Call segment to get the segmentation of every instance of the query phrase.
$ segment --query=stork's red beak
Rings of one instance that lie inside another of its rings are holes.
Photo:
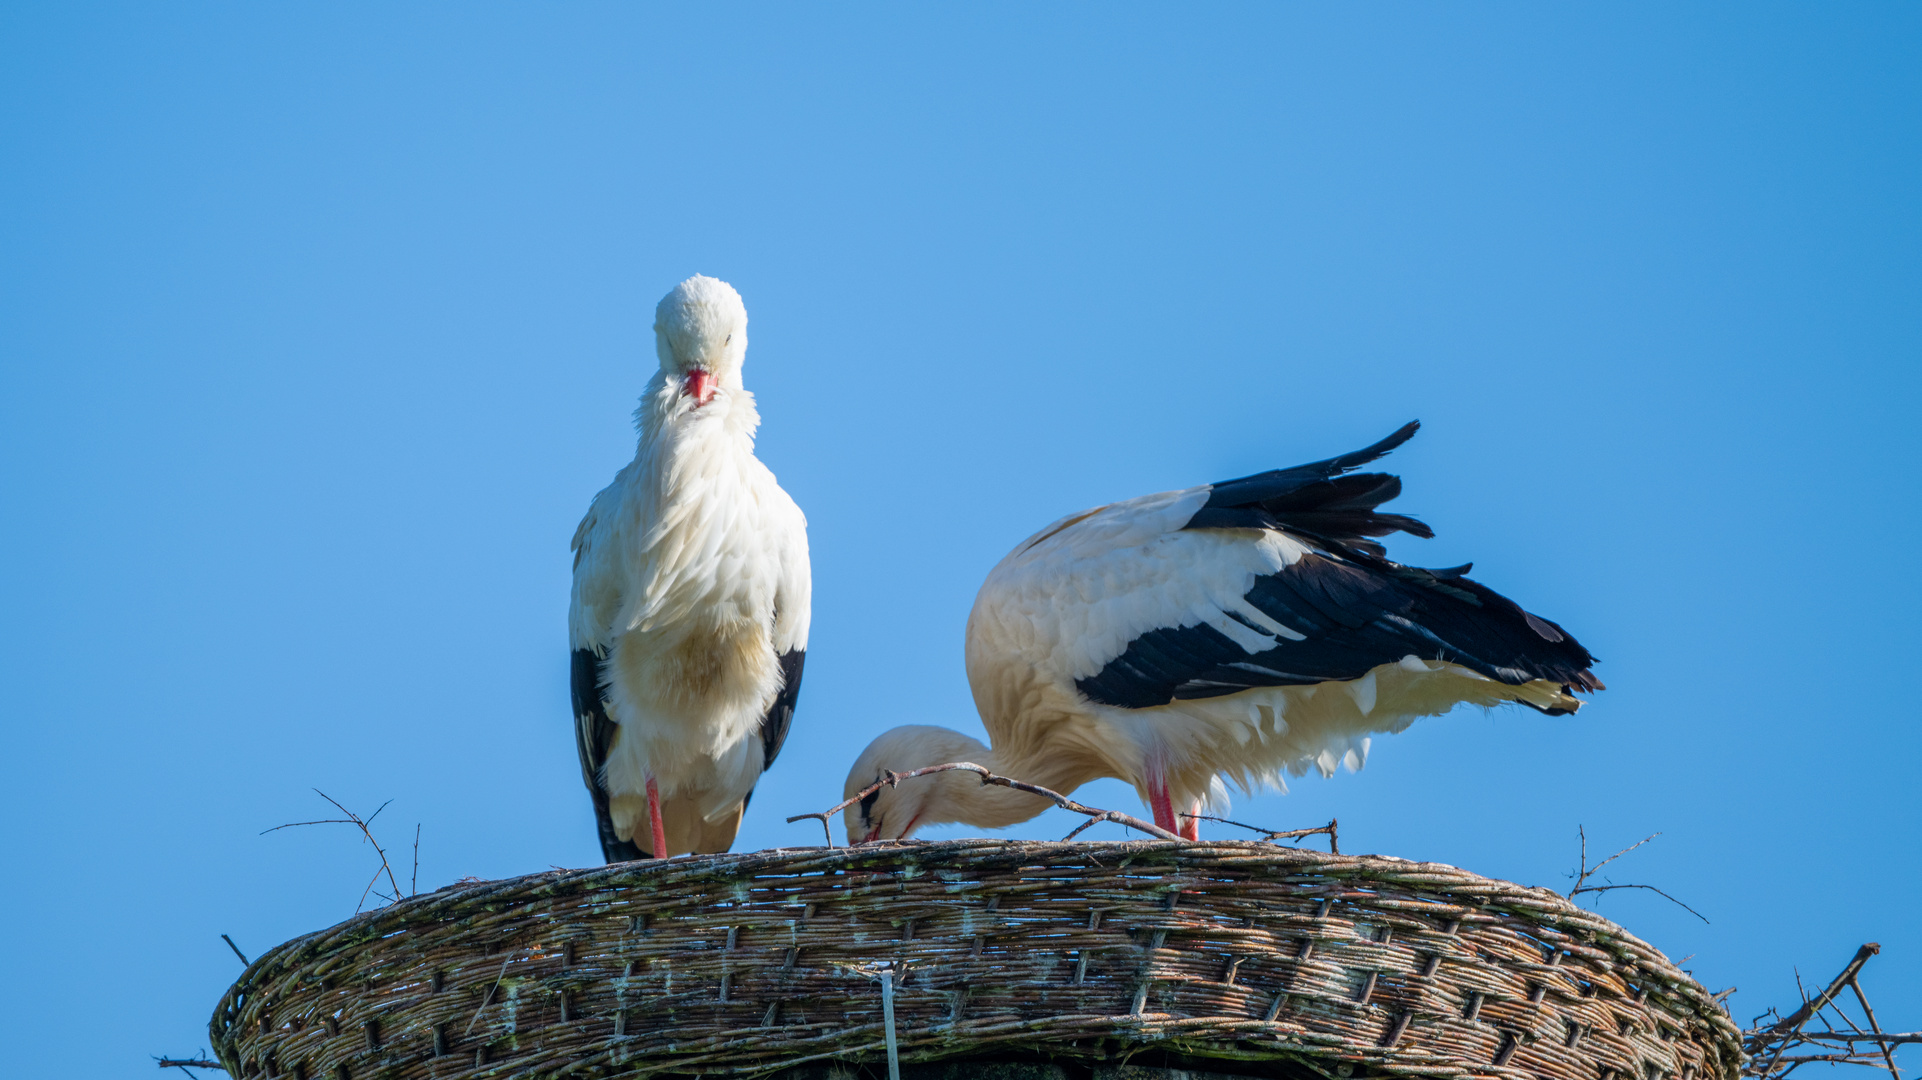
[[[684,377],[683,393],[694,399],[697,406],[707,404],[713,396],[715,385],[712,375],[703,368],[691,368]]]
[[[869,830],[862,842],[864,843],[873,842],[879,839],[881,831],[881,827],[877,825]]]

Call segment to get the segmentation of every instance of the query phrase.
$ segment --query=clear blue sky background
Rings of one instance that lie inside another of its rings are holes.
[[[152,1075],[148,1054],[191,1051],[238,965],[219,934],[254,952],[350,915],[374,862],[345,829],[260,830],[324,814],[315,786],[365,811],[391,798],[380,833],[404,851],[418,822],[421,888],[598,861],[569,725],[565,627],[571,533],[588,500],[629,456],[656,298],[696,270],[738,285],[753,318],[747,378],[765,413],[761,452],[810,516],[817,598],[806,682],[790,746],[754,801],[740,848],[814,842],[782,816],[830,804],[858,747],[901,721],[976,727],[961,665],[962,622],[983,574],[1016,541],[1065,511],[1351,450],[1418,416],[1425,431],[1391,461],[1438,540],[1396,539],[1393,554],[1429,566],[1475,560],[1478,577],[1577,631],[1612,688],[1576,719],[1465,711],[1380,742],[1366,771],[1238,802],[1235,816],[1283,827],[1341,818],[1345,845],[1566,889],[1580,824],[1600,851],[1661,831],[1613,880],[1657,883],[1713,920],[1625,891],[1599,905],[1753,1014],[1881,940],[1867,982],[1885,1021],[1922,1028],[1915,570],[1918,353],[1922,324],[1922,7],[1888,4],[1061,7],[10,5],[0,12],[0,652],[8,969],[0,1004],[16,1068],[75,1076]],[[1068,826],[1049,816],[1011,834],[1056,837]],[[1118,784],[1099,784],[1089,801],[1135,806]]]

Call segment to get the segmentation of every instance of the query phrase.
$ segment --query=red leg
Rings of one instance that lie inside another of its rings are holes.
[[[1175,833],[1179,827],[1172,809],[1171,800],[1164,783],[1157,779],[1149,781],[1150,806],[1156,826]]]
[[[1198,828],[1198,818],[1191,815],[1199,815],[1202,809],[1201,802],[1196,802],[1191,805],[1190,814],[1186,819],[1179,832],[1186,839],[1193,841],[1199,841]]]
[[[654,854],[656,858],[666,858],[666,841],[656,780],[650,774],[646,781],[646,788]]]

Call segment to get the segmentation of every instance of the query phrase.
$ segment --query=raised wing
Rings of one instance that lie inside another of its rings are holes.
[[[979,657],[1018,659],[1071,682],[1093,702],[1138,709],[1264,687],[1349,680],[1409,656],[1455,663],[1512,686],[1546,678],[1573,690],[1599,690],[1590,655],[1563,630],[1463,575],[1469,567],[1431,571],[1394,563],[1369,538],[1399,531],[1432,535],[1420,521],[1376,509],[1399,491],[1399,479],[1385,474],[1347,474],[1407,440],[1419,426],[1411,423],[1372,447],[1329,460],[1204,487],[1138,498],[1064,519],[1017,548],[988,578],[970,622],[971,679],[975,672],[976,635],[983,635]]]

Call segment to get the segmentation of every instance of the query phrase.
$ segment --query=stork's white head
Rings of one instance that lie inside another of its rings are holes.
[[[725,282],[698,274],[677,285],[658,303],[654,327],[659,362],[670,384],[677,385],[696,407],[709,403],[716,391],[741,389],[741,370],[747,343],[745,306],[738,292]]]
[[[843,813],[850,844],[887,839],[904,839],[921,826],[969,820],[964,804],[982,785],[977,773],[947,772],[905,780],[894,786],[884,786]],[[980,741],[947,728],[925,725],[909,725],[893,728],[874,740],[858,758],[845,781],[843,798],[850,798],[891,772],[900,773],[930,765],[966,761],[989,763],[991,752]]]

